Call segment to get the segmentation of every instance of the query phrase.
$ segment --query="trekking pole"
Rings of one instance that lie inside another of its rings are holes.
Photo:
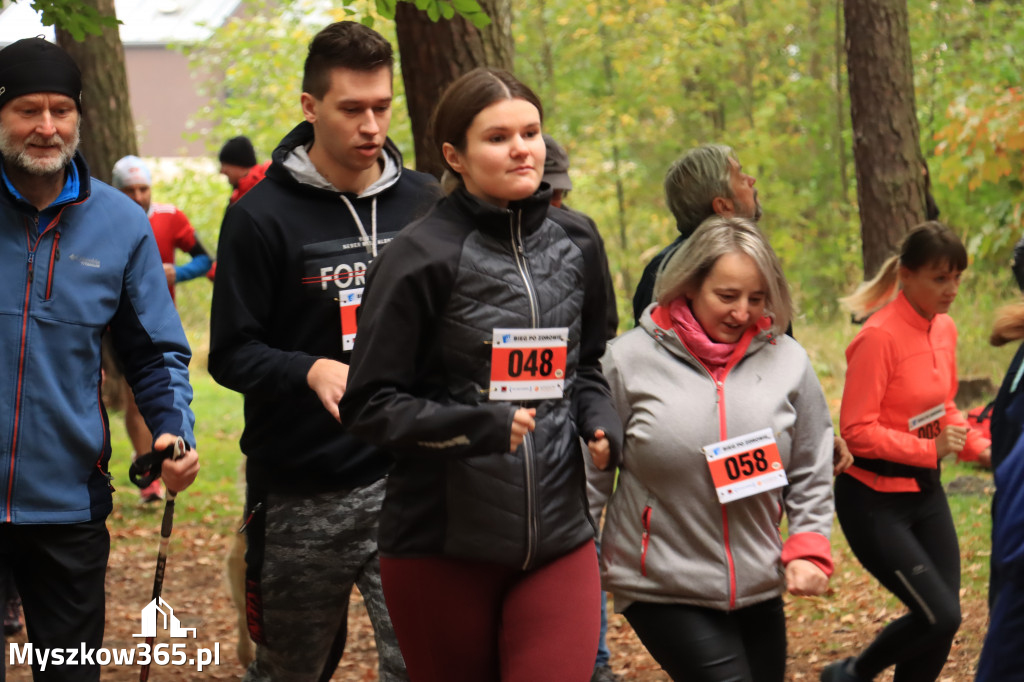
[[[175,461],[185,457],[186,447],[183,439],[179,437],[171,446],[162,450],[152,452],[133,463],[129,474],[132,481],[141,487],[148,485],[159,476],[163,460],[168,459]],[[166,491],[166,498],[160,533],[160,540],[152,594],[152,600],[160,600],[162,591],[169,543],[172,529],[176,492],[168,487]],[[140,667],[140,682],[148,682],[150,663],[147,662]],[[148,658],[152,661],[152,648],[154,637],[149,635],[145,640],[150,654]],[[141,464],[137,469],[136,463]]]

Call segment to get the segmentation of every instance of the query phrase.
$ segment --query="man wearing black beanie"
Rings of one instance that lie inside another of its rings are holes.
[[[236,136],[226,141],[219,152],[218,159],[221,165],[220,172],[226,177],[233,188],[238,188],[238,182],[252,167],[257,165],[257,160],[254,148],[249,138],[242,136]]]
[[[189,445],[185,458],[163,464],[162,472],[167,488],[179,491],[191,484],[198,471],[187,368],[190,351],[169,294],[156,246],[144,211],[121,192],[89,177],[87,165],[78,151],[82,74],[66,51],[40,38],[29,38],[0,49],[0,266],[5,284],[0,294],[0,411],[6,415],[0,426],[0,604],[6,600],[7,576],[12,576],[23,601],[31,644],[37,652],[93,652],[102,646],[105,602],[104,583],[110,543],[105,520],[112,509],[109,430],[99,391],[101,335],[107,330],[121,356],[138,405],[156,437],[154,449],[168,448],[179,436]],[[88,681],[100,679],[100,667],[91,653],[59,664],[51,657],[43,671],[37,655],[33,667],[35,679]]]
[[[262,163],[258,162],[255,150],[249,138],[242,136],[237,136],[228,140],[222,147],[218,156],[220,164],[220,173],[225,176],[233,189],[228,206],[232,205],[265,176],[267,170],[271,164],[269,160]]]

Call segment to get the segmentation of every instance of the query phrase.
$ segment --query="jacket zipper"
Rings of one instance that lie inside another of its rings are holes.
[[[933,369],[938,371],[938,365],[935,351],[931,336],[931,333],[933,321],[929,320],[928,326],[926,332],[926,338],[928,339],[929,349],[930,349],[933,362]]]
[[[651,505],[646,505],[641,515],[642,530],[641,549],[641,560],[640,565],[641,571],[641,575],[647,577],[646,560],[649,547],[650,530],[651,516],[653,511]]]
[[[528,298],[530,305],[532,327],[536,329],[539,324],[535,291],[529,271],[525,256],[525,250],[522,238],[521,210],[514,214],[510,212],[510,234],[514,258],[527,290]],[[518,221],[512,220],[514,215]]]
[[[12,522],[13,486],[15,463],[15,456],[19,433],[22,392],[27,342],[27,324],[31,299],[31,292],[35,275],[35,257],[40,242],[44,234],[54,228],[63,212],[63,207],[54,219],[41,234],[39,230],[39,213],[31,219],[31,223],[25,225],[26,247],[28,252],[26,286],[23,304],[23,314],[17,375],[14,417],[7,482],[7,493],[4,515],[5,522]],[[59,256],[58,246],[60,231],[55,230],[48,268],[45,300],[51,299],[54,267],[54,262]],[[32,238],[34,232],[36,237]]]
[[[527,570],[533,562],[539,535],[539,521],[536,509],[537,501],[533,439],[532,434],[527,433],[522,445],[524,456],[524,470],[526,482],[527,526],[527,540],[526,553],[522,569]],[[525,250],[522,238],[522,210],[509,213],[510,238],[513,254],[519,272],[526,288],[529,303],[532,328],[537,328],[539,323],[535,290],[525,256]]]
[[[21,336],[19,346],[18,363],[13,425],[7,481],[6,502],[4,512],[4,521],[12,522],[13,485],[15,466],[15,456],[17,448],[19,433],[21,404],[25,362],[27,335],[27,324],[31,299],[31,293],[34,276],[34,262],[38,238],[33,242],[30,232],[30,226],[26,225],[25,230],[27,254],[26,273],[26,284],[23,302],[23,314]],[[38,214],[31,223],[38,235]]]
[[[55,261],[59,259],[59,242],[61,234],[60,230],[55,230],[50,253],[49,265],[48,266],[46,291],[44,300],[49,301],[52,295],[52,289]]]
[[[736,582],[735,563],[731,548],[729,529],[728,510],[726,504],[720,504],[721,508],[723,528],[723,541],[729,572],[729,609],[735,608],[736,592]],[[718,405],[720,432],[720,438],[724,441],[727,437],[727,427],[724,397],[724,380],[718,380],[712,376],[716,389],[716,398]]]
[[[683,340],[677,336],[681,344],[699,365],[704,369],[715,385],[717,407],[718,405],[720,438],[724,440],[728,437],[724,397],[724,381],[732,366],[727,364],[721,379],[717,379],[699,357],[688,348]],[[726,556],[729,574],[729,609],[735,608],[736,598],[736,580],[735,561],[731,549],[727,506],[722,503],[721,507],[723,530],[723,543]]]

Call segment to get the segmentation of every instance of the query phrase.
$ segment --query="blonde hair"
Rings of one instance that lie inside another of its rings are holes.
[[[766,284],[765,313],[773,319],[772,329],[777,335],[786,331],[793,317],[794,309],[788,286],[779,261],[767,239],[754,223],[745,218],[713,216],[703,221],[689,239],[684,243],[663,263],[655,282],[654,295],[659,305],[664,306],[700,288],[720,257],[730,253],[741,253],[750,257],[754,262]]]
[[[899,267],[903,266],[914,272],[922,267],[946,263],[953,269],[961,272],[967,268],[967,257],[966,250],[959,238],[950,228],[937,221],[929,221],[916,227],[907,234],[900,247],[900,254],[888,258],[871,281],[863,282],[851,295],[838,299],[840,303],[857,317],[867,317],[891,301],[898,293],[901,287],[898,275]]]
[[[998,347],[1015,340],[1024,339],[1024,300],[1004,306],[997,310],[996,318],[990,338],[991,345]]]

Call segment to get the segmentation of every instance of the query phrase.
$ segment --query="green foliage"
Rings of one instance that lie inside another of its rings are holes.
[[[199,91],[209,101],[189,124],[193,130],[188,137],[204,140],[212,156],[226,140],[241,133],[250,137],[260,158],[267,158],[287,132],[302,120],[300,101],[303,66],[309,43],[317,31],[331,21],[354,20],[371,23],[373,16],[371,9],[360,9],[352,2],[335,4],[317,23],[312,21],[315,3],[305,0],[246,0],[246,15],[229,19],[207,43],[178,46],[188,58],[193,77],[200,82]],[[394,109],[398,113],[393,120],[390,136],[403,149],[413,149],[408,117],[401,115],[406,106],[400,68],[396,63]],[[383,23],[375,28],[395,45],[393,23]]]
[[[1013,246],[1024,228],[1024,139],[1020,122],[1024,116],[1024,94],[1020,89],[1020,76],[1024,68],[1024,10],[1019,3],[997,2],[976,4],[967,1],[938,3],[911,0],[911,20],[922,29],[911,32],[917,70],[915,77],[923,149],[938,162],[932,165],[934,193],[946,221],[960,229],[975,263],[1005,271]]]
[[[665,0],[623,1],[526,0],[516,4],[514,29],[519,74],[539,92],[545,105],[545,126],[571,153],[575,186],[569,203],[594,217],[604,234],[623,312],[645,262],[675,235],[662,194],[662,178],[670,163],[685,150],[705,142],[720,142],[734,146],[745,169],[754,174],[765,211],[762,223],[782,261],[801,308],[813,320],[831,319],[839,313],[834,300],[861,277],[861,250],[845,65],[842,0],[792,0],[770,3],[736,0],[709,3],[682,3]],[[960,229],[976,263],[1005,269],[1009,247],[1021,233],[1023,159],[1018,156],[1022,114],[1018,87],[1024,62],[1019,46],[1024,44],[1024,7],[1020,3],[908,0],[922,147],[932,163],[933,190],[945,220]],[[621,183],[624,200],[620,211],[617,193]]]
[[[745,169],[756,176],[765,214],[762,224],[784,262],[798,298],[817,316],[834,314],[834,297],[859,273],[859,233],[853,189],[841,179],[853,176],[849,139],[849,106],[844,92],[836,90],[843,77],[836,58],[835,3],[809,0],[774,3],[731,0],[715,3],[680,3],[664,0],[577,4],[566,0],[535,0],[518,5],[514,25],[520,74],[540,92],[546,107],[546,128],[570,150],[576,187],[569,202],[593,216],[603,231],[622,300],[629,299],[645,262],[675,235],[662,193],[662,179],[670,163],[687,149],[702,143],[719,142],[734,146]],[[616,183],[622,184],[625,201],[619,212]],[[613,164],[616,150],[623,160]]]
[[[389,19],[394,19],[398,2],[412,2],[418,10],[426,11],[429,19],[434,22],[444,19],[451,20],[457,13],[468,20],[476,27],[482,29],[491,23],[490,19],[476,0],[375,0],[375,9],[380,16]]]
[[[69,32],[75,40],[80,42],[84,40],[87,34],[94,35],[100,35],[104,27],[116,28],[121,22],[114,17],[103,16],[92,6],[88,4],[83,0],[32,0],[32,8],[40,12],[43,25],[58,27]]]
[[[202,469],[194,484],[177,497],[174,523],[177,529],[190,525],[201,526],[204,537],[216,533],[228,535],[239,525],[244,501],[241,472],[243,457],[238,447],[243,421],[242,396],[216,384],[204,369],[192,369],[191,380],[194,391],[193,408],[196,414],[196,439]],[[139,538],[143,547],[153,546],[163,509],[163,504],[140,504],[137,487],[130,483],[127,475],[132,448],[124,428],[123,413],[110,413],[112,455],[109,469],[115,478],[114,511],[109,522],[114,531],[125,528],[153,529]]]
[[[196,231],[198,238],[212,256],[217,246],[221,222],[231,190],[225,178],[217,173],[214,164],[203,161],[183,164],[179,163],[150,162],[153,173],[153,201],[175,204],[186,214]],[[209,312],[212,295],[212,284],[207,278],[203,277],[178,284],[175,289],[176,303],[193,352],[193,366],[205,367],[208,344]],[[179,265],[189,261],[189,255],[176,252]]]
[[[762,224],[782,260],[798,303],[810,320],[828,320],[839,314],[834,300],[860,278],[861,253],[841,20],[842,0],[789,0],[784,3],[725,0],[715,3],[682,3],[666,0],[622,1],[523,0],[515,4],[514,31],[519,75],[539,92],[545,105],[545,127],[571,152],[575,187],[569,203],[594,217],[604,234],[618,291],[622,318],[629,319],[629,299],[645,263],[676,234],[662,194],[662,178],[669,164],[685,150],[707,141],[733,145],[746,169],[754,174],[765,213]],[[1023,63],[1018,45],[1024,44],[1024,4],[997,2],[908,0],[922,146],[931,164],[934,193],[945,220],[961,232],[976,266],[1004,269],[1021,228],[1024,199],[1022,111],[1019,77]],[[206,45],[184,48],[197,71],[225,74],[206,85],[210,103],[193,123],[195,136],[207,141],[212,156],[224,139],[240,133],[249,134],[263,158],[301,117],[298,105],[302,63],[308,41],[323,22],[345,18],[373,23],[394,43],[392,16],[398,1],[410,1],[440,19],[451,10],[470,17],[477,0],[346,0],[335,4],[320,23],[310,21],[311,6],[304,0],[246,0],[247,16],[228,22]],[[397,74],[392,136],[402,149],[412,150],[401,76]]]

